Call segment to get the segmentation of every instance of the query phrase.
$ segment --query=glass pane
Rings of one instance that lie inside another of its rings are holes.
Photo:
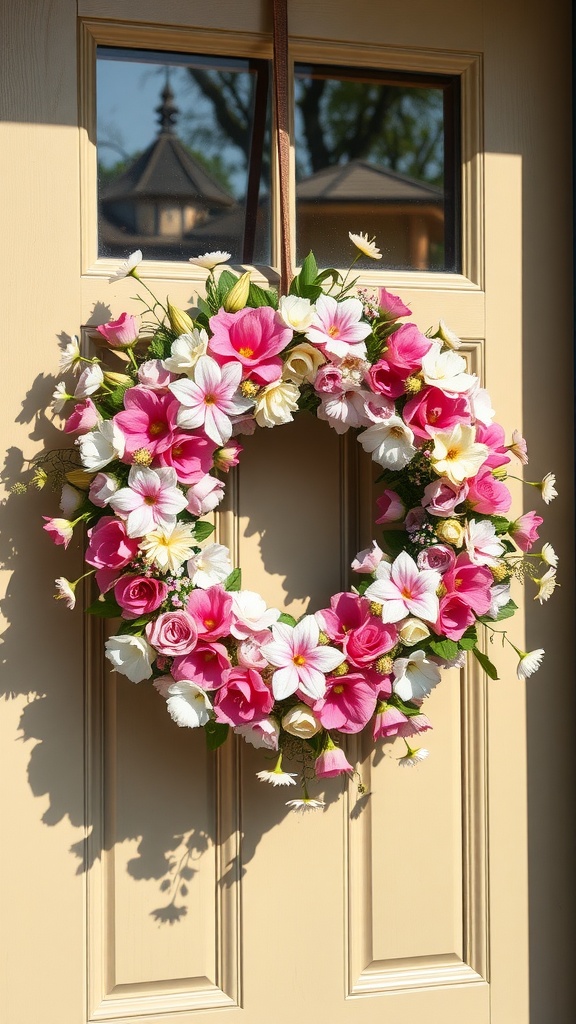
[[[457,79],[438,76],[410,76],[367,70],[295,65],[295,136],[297,189],[297,257],[299,264],[312,248],[322,266],[347,266],[352,258],[348,231],[375,236],[384,258],[377,264],[365,257],[357,265],[382,269],[460,271],[458,190],[459,158],[457,151]]]
[[[270,263],[269,191],[270,159],[269,67],[266,61],[151,52],[99,47],[97,53],[97,137],[100,256],[118,257],[140,247],[146,259],[184,260],[216,249],[230,252],[233,262]]]

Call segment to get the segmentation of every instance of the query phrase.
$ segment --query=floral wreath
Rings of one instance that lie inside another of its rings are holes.
[[[103,343],[124,353],[125,373],[112,372],[97,358],[85,358],[75,337],[63,350],[60,371],[80,374],[72,392],[63,380],[52,396],[55,413],[75,402],[63,425],[77,447],[35,460],[32,483],[42,487],[50,475],[62,485],[60,505],[64,518],[46,518],[44,527],[55,543],[67,547],[77,525],[87,526],[86,561],[101,593],[87,613],[122,620],[117,632],[106,641],[106,655],[114,668],[135,683],[151,679],[177,726],[204,729],[210,748],[218,747],[232,730],[254,746],[273,751],[274,765],[258,777],[280,787],[296,785],[297,773],[284,771],[283,756],[299,754],[302,795],[287,804],[301,810],[324,806],[308,794],[309,780],[355,773],[340,744],[343,736],[370,729],[374,741],[402,736],[407,748],[399,764],[415,765],[428,755],[413,739],[432,727],[422,705],[446,668],[460,666],[471,651],[490,678],[498,678],[494,665],[479,646],[479,623],[515,648],[520,680],[536,672],[545,651],[521,651],[493,624],[514,614],[510,580],[529,578],[537,587],[536,597],[542,604],[555,589],[557,556],[548,542],[531,554],[542,518],[533,510],[510,522],[511,495],[506,485],[512,458],[527,464],[526,442],[516,430],[507,445],[503,428],[495,422],[489,396],[458,353],[460,341],[441,320],[436,332],[421,333],[401,299],[381,288],[377,294],[357,292],[349,273],[361,253],[378,260],[380,251],[366,235],[349,235],[359,252],[345,277],[333,269],[320,272],[311,253],[284,296],[222,268],[230,254],[214,252],[189,261],[209,271],[196,319],[169,303],[163,306],[137,274],[142,252],[134,252],[110,280],[132,276],[149,292],[142,318],[127,313],[97,328]],[[239,436],[290,422],[298,410],[308,410],[340,433],[351,429],[382,470],[377,523],[383,527],[382,547],[375,541],[352,562],[357,584],[330,599],[330,606],[296,620],[241,586],[241,570],[232,566],[227,547],[207,541],[214,528],[205,518],[223,498],[225,473],[240,460]],[[78,582],[60,577],[56,596],[74,609]],[[546,504],[557,494],[550,472],[534,486]]]

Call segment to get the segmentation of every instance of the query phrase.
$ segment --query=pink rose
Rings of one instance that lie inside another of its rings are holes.
[[[469,491],[467,499],[475,512],[488,515],[505,514],[509,511],[512,501],[511,493],[503,482],[494,478],[489,468],[481,468],[477,476],[469,482]]]
[[[396,626],[391,624],[385,624],[375,616],[371,616],[356,628],[349,631],[345,636],[343,646],[347,661],[357,668],[369,667],[383,655],[389,652],[397,642],[398,634]]]
[[[406,378],[409,374],[403,374],[390,364],[386,358],[382,358],[368,370],[368,381],[372,390],[376,393],[379,393],[391,399],[395,399],[401,396],[405,390],[404,386]]]
[[[333,746],[332,749],[328,749],[322,752],[315,761],[315,775],[319,778],[332,778],[344,773],[354,771],[353,767],[348,761],[344,752],[341,748]]]
[[[334,365],[330,364],[326,364],[319,369],[314,382],[314,387],[316,391],[322,394],[339,394],[343,392],[345,388],[343,383],[341,371]]]
[[[100,422],[102,418],[96,407],[91,399],[88,397],[80,403],[76,404],[74,410],[66,420],[64,428],[65,432],[71,433],[80,432],[85,433],[92,429]]]
[[[155,578],[135,575],[125,575],[118,580],[114,587],[114,595],[122,610],[122,617],[128,619],[134,619],[153,612],[161,605],[168,595],[168,588],[165,583]]]
[[[150,359],[141,364],[138,370],[138,378],[139,382],[142,386],[154,391],[163,391],[167,389],[169,383],[176,379],[175,375],[165,368],[161,360],[157,359]]]
[[[198,517],[207,514],[215,508],[223,500],[225,486],[223,482],[208,474],[195,483],[187,490],[186,495],[188,500],[187,509],[191,514]]]
[[[287,345],[293,337],[293,331],[284,325],[275,310],[266,305],[258,308],[246,307],[234,313],[229,313],[222,309],[209,321],[212,334],[208,347],[209,354],[221,365],[232,361],[241,363],[243,367],[243,377],[249,377],[259,384],[267,384],[281,377],[282,362],[278,355]]]
[[[421,550],[418,555],[417,560],[418,568],[422,570],[431,569],[438,571],[443,574],[453,568],[456,558],[453,548],[443,544],[435,544]]]
[[[426,520],[426,511],[421,507],[415,507],[408,511],[405,520],[405,528],[410,533],[419,531]]]
[[[92,529],[88,531],[89,541],[84,561],[98,569],[120,569],[126,566],[136,556],[139,546],[139,539],[127,537],[125,523],[117,518],[105,515]]]
[[[261,675],[256,670],[237,667],[227,670],[222,675],[222,685],[217,692],[214,703],[214,711],[217,721],[234,726],[241,725],[265,718],[272,709],[274,702],[274,697],[271,689],[264,681]]]
[[[430,515],[445,518],[451,516],[454,512],[457,505],[461,504],[466,498],[468,493],[468,484],[465,482],[460,485],[454,484],[446,478],[440,478],[427,485],[424,489],[424,495],[421,502]]]
[[[103,336],[110,346],[115,347],[126,347],[131,345],[137,340],[139,333],[139,317],[134,316],[124,312],[117,320],[112,320],[103,325],[97,326],[97,331]]]
[[[461,395],[448,395],[434,387],[427,387],[407,402],[402,413],[403,419],[411,428],[415,435],[424,438],[433,436],[435,430],[450,431],[455,424],[463,423],[470,424],[470,411],[468,403],[465,397]]]
[[[387,489],[377,498],[376,503],[379,515],[375,522],[377,524],[400,521],[404,518],[406,511],[405,505],[396,492],[391,490]]]
[[[270,631],[266,630],[256,636],[251,636],[238,643],[237,648],[237,656],[238,662],[241,667],[255,669],[261,669],[266,668],[268,662],[261,652],[261,644],[271,641],[271,635]]]
[[[190,653],[196,645],[198,637],[197,627],[193,618],[184,610],[163,613],[152,622],[148,623],[146,627],[146,633],[148,641],[154,648],[162,654],[174,657]]]
[[[520,517],[510,525],[509,532],[515,542],[523,552],[528,552],[539,538],[538,527],[543,523],[543,519],[534,511],[530,511]]]
[[[219,643],[210,643],[199,640],[195,648],[188,654],[176,657],[173,662],[171,671],[175,680],[192,680],[204,690],[214,690],[221,686],[224,671],[232,667],[225,647]]]

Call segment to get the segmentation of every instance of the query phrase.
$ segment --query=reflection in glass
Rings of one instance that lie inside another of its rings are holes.
[[[347,231],[375,236],[384,256],[377,264],[363,257],[358,266],[413,270],[460,270],[457,222],[458,217],[457,80],[439,76],[408,76],[367,70],[295,65],[295,139],[297,186],[297,259],[300,264],[311,248],[323,266],[347,266],[352,256]]]
[[[270,263],[269,201],[270,147],[268,64],[264,61],[146,52],[99,47],[97,53],[97,139],[99,218],[99,256],[118,257],[140,247],[147,259],[183,260],[214,250],[228,250],[234,263]]]

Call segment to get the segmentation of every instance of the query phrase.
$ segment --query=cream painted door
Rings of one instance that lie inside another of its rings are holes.
[[[446,681],[430,699],[432,757],[417,772],[398,772],[394,747],[383,757],[359,746],[352,749],[372,796],[362,801],[336,784],[326,788],[326,812],[301,818],[287,814],[278,792],[257,782],[258,753],[228,744],[217,757],[204,751],[203,738],[176,728],[151,688],[112,678],[102,664],[100,637],[51,600],[52,580],[65,568],[61,549],[52,549],[39,528],[49,497],[8,495],[1,509],[3,602],[1,787],[2,1005],[6,1024],[83,1024],[86,1020],[168,1022],[400,1024],[412,1019],[438,1024],[569,1024],[572,1013],[572,718],[571,516],[570,258],[568,200],[569,3],[543,7],[531,0],[398,3],[394,0],[290,0],[292,55],[298,60],[456,73],[462,76],[463,274],[370,274],[365,281],[400,291],[423,327],[443,317],[464,338],[471,363],[483,375],[505,428],[524,427],[536,475],[554,468],[562,496],[548,512],[549,536],[563,556],[562,591],[553,605],[524,618],[533,645],[548,648],[544,669],[524,687],[501,654],[502,681],[490,685],[474,670]],[[92,104],[94,42],[145,48],[269,55],[270,20],[264,0],[207,4],[198,0],[77,0],[3,2],[2,117],[2,433],[7,493],[26,458],[60,440],[44,411],[57,374],[57,340],[102,317],[102,303],[115,315],[128,307],[129,285],[107,285],[108,263],[96,258]],[[369,480],[354,451],[321,424],[301,418],[295,425],[252,438],[218,529],[245,569],[245,584],[294,612],[317,607],[342,585],[348,555],[372,536]],[[199,286],[184,265],[150,264],[148,281],[186,307]],[[82,571],[77,547],[66,555],[67,576]],[[516,620],[513,634],[523,646],[523,620]]]

